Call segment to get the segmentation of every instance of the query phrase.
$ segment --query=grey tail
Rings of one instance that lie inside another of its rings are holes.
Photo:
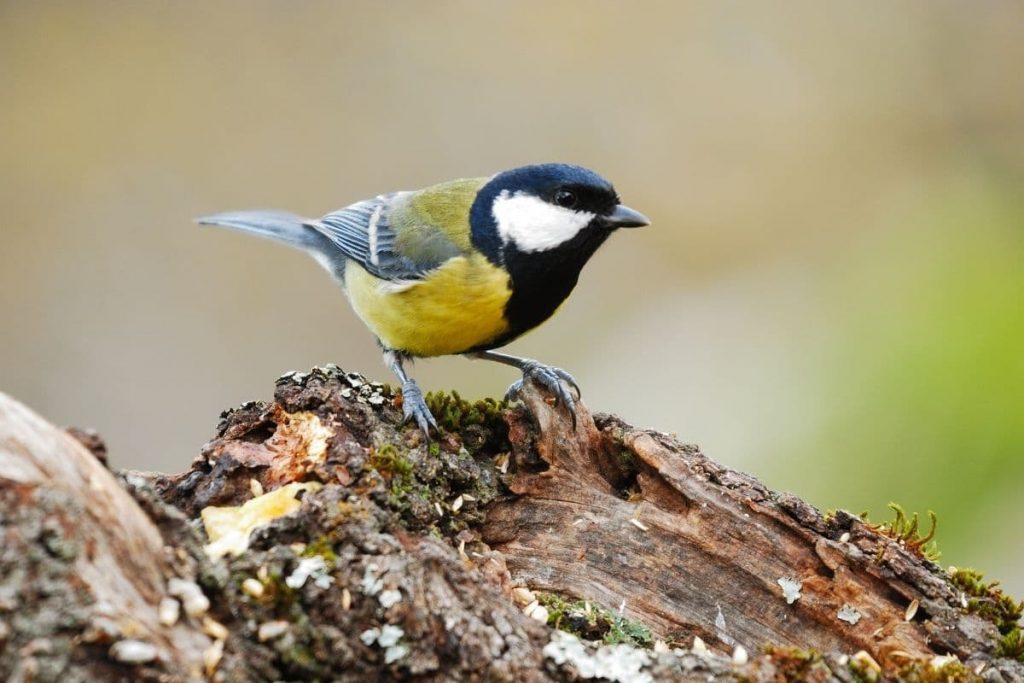
[[[216,225],[246,232],[318,254],[329,254],[336,250],[327,238],[306,224],[309,220],[287,212],[257,210],[249,211],[228,212],[199,218],[195,221],[202,225]]]

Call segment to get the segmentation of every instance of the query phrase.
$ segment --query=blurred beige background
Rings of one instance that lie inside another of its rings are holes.
[[[248,399],[267,398],[279,373],[329,362],[389,380],[373,342],[328,279],[304,256],[269,243],[191,224],[194,216],[234,208],[282,208],[317,215],[371,194],[558,159],[588,165],[613,179],[626,202],[653,217],[653,227],[617,235],[586,269],[577,292],[557,318],[509,349],[571,370],[590,405],[701,444],[709,455],[818,503],[888,518],[887,501],[938,512],[943,563],[976,565],[1024,594],[1024,191],[1024,6],[1017,2],[500,2],[224,2],[210,3],[38,2],[0,1],[0,236],[0,386],[56,422],[96,427],[107,437],[116,466],[181,470],[211,435],[220,411]],[[418,362],[415,371],[425,389],[454,388],[469,396],[499,395],[514,378],[505,368],[453,358]]]

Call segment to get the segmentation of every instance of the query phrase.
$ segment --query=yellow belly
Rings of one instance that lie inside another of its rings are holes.
[[[386,347],[419,356],[433,356],[460,353],[494,340],[507,331],[508,325],[504,317],[504,307],[511,294],[507,273],[493,265],[482,255],[473,255],[453,258],[423,280],[407,285],[398,285],[377,279],[351,260],[346,268],[345,283],[347,293],[354,310]]]

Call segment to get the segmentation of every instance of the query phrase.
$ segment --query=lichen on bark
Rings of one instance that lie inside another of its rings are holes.
[[[693,446],[579,407],[579,428],[536,387],[526,387],[520,404],[466,401],[455,395],[433,394],[429,400],[443,427],[433,442],[402,422],[401,397],[385,386],[331,366],[280,378],[272,401],[247,403],[224,414],[214,436],[187,470],[176,475],[125,473],[102,484],[131,492],[135,514],[152,527],[161,544],[148,571],[158,578],[144,601],[155,616],[166,601],[186,603],[181,586],[193,586],[207,604],[136,634],[118,627],[92,650],[82,635],[99,623],[95,585],[80,586],[80,595],[63,595],[76,583],[60,568],[88,551],[76,521],[90,512],[89,482],[61,490],[59,505],[46,505],[55,493],[37,480],[30,494],[0,478],[5,528],[20,530],[25,546],[0,548],[1,587],[30,584],[39,592],[50,569],[66,611],[61,625],[43,618],[63,609],[42,599],[19,607],[37,629],[65,638],[54,672],[83,671],[82,680],[445,680],[570,681],[602,676],[607,680],[863,680],[896,676],[912,680],[1014,680],[1024,669],[1008,652],[1011,612],[994,621],[963,604],[965,593],[992,609],[1007,605],[987,590],[966,588],[927,558],[844,510],[825,516],[795,496],[773,492],[752,477],[717,465]],[[202,513],[214,506],[231,510],[297,482],[295,511],[267,516],[231,552],[211,552]],[[14,621],[0,591],[0,674],[9,675],[31,641],[29,624]],[[144,662],[117,661],[110,646],[131,640],[160,645],[160,656]],[[1,440],[4,462],[44,456]],[[86,450],[62,442],[61,458],[85,458],[105,472]],[[34,562],[46,565],[20,584],[10,580]],[[845,607],[858,618],[839,619]]]

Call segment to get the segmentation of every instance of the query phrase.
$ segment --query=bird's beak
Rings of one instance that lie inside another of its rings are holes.
[[[608,226],[614,228],[632,228],[650,225],[650,220],[645,216],[639,212],[621,204],[617,205],[613,213],[607,216],[603,217],[603,222]]]

